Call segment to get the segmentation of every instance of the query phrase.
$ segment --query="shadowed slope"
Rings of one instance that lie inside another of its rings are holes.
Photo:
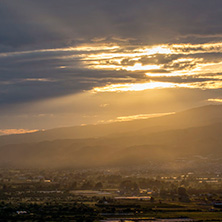
[[[105,124],[91,125],[81,126],[67,127],[54,129],[32,133],[27,134],[17,135],[0,136],[0,146],[8,144],[18,143],[22,143],[37,142],[48,140],[67,139],[102,137],[107,136],[111,134],[117,135],[132,132],[139,133],[146,131],[146,133],[158,132],[163,131],[174,129],[181,129],[189,127],[203,126],[219,122],[222,122],[222,105],[209,105],[211,106],[200,107],[192,109],[182,112],[165,116],[152,118],[144,120],[137,120],[125,122],[120,122]]]
[[[11,145],[7,145],[0,147],[0,160],[1,166],[30,167],[85,167],[108,166],[117,166],[124,165],[143,164],[149,161],[172,161],[181,157],[187,157],[191,158],[196,155],[203,156],[207,158],[222,158],[222,138],[222,123],[207,126],[191,128],[154,133],[137,135],[133,136],[133,134],[123,137],[119,137],[113,138],[109,137],[96,139],[86,139],[64,140],[48,141],[37,143]]]

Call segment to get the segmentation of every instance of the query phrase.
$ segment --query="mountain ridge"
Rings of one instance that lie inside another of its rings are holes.
[[[164,116],[151,118],[143,120],[137,120],[121,122],[110,123],[94,125],[78,126],[57,128],[44,131],[40,131],[32,133],[16,135],[8,135],[0,136],[0,146],[10,144],[14,144],[26,142],[27,143],[37,142],[49,140],[62,139],[70,139],[95,138],[107,136],[112,135],[117,135],[132,132],[138,133],[146,128],[147,133],[162,131],[167,130],[207,125],[216,122],[222,121],[222,105],[206,105],[208,106],[199,107],[176,113]]]
[[[84,139],[62,140],[47,141],[36,143],[32,143],[11,145],[7,145],[0,147],[0,167],[6,167],[10,166],[17,167],[48,167],[52,168],[59,167],[71,167],[78,168],[87,167],[131,165],[136,164],[143,164],[150,161],[157,161],[166,162],[175,160],[180,157],[189,156],[190,158],[194,156],[202,156],[207,157],[222,158],[222,141],[221,137],[222,133],[222,123],[215,123],[211,125],[199,127],[193,127],[185,129],[164,131],[148,134],[144,134],[137,138],[130,135],[124,139],[120,138],[107,137],[94,139]]]

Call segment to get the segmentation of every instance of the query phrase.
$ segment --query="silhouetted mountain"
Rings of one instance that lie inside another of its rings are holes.
[[[59,128],[44,131],[40,131],[33,133],[17,135],[0,136],[0,146],[8,144],[26,143],[30,143],[44,141],[51,141],[61,139],[70,139],[91,138],[95,138],[107,136],[111,134],[115,135],[126,134],[132,132],[136,134],[157,132],[175,129],[182,129],[190,127],[194,127],[207,125],[219,122],[222,122],[222,105],[210,105],[208,106],[195,108],[182,112],[165,116],[152,118],[143,120],[138,120],[123,122],[118,122],[106,124],[79,126]]]
[[[139,164],[143,164],[152,161],[160,161],[164,162],[169,161],[173,161],[179,158],[184,157],[203,156],[205,159],[222,158],[222,138],[222,123],[219,123],[200,127],[194,127],[185,129],[173,130],[137,135],[133,136],[132,134],[122,137],[107,137],[95,139],[85,139],[63,140],[48,141],[36,143],[9,145],[2,146],[0,149],[0,160],[1,166],[30,167],[85,167],[108,166],[115,166]]]

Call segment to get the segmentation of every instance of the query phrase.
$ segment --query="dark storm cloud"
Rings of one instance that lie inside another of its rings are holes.
[[[95,70],[84,67],[79,56],[80,52],[74,51],[71,52],[67,51],[49,51],[31,51],[0,54],[0,104],[22,102],[66,95],[80,92],[84,90],[89,90],[97,86],[103,86],[108,83],[118,83],[122,81],[127,82],[135,81],[144,78],[144,73],[138,72],[133,72],[129,73],[125,71],[120,72],[116,71]],[[93,50],[87,53],[93,53]],[[84,50],[80,53],[86,53]],[[96,53],[100,53],[99,49]]]
[[[182,1],[174,0],[120,0],[107,1],[101,0],[63,0],[37,0],[2,0],[0,3],[0,23],[1,29],[0,40],[1,44],[5,50],[9,47],[31,47],[31,45],[46,46],[50,46],[54,44],[62,45],[78,43],[80,41],[88,41],[92,39],[104,37],[115,36],[121,38],[129,38],[136,39],[136,42],[153,44],[179,40],[181,38],[189,36],[189,41],[193,41],[196,37],[204,35],[217,35],[222,33],[221,21],[222,19],[222,2],[219,0],[180,0]]]
[[[37,0],[1,0],[0,6],[0,104],[28,101],[80,92],[108,84],[125,82],[146,81],[145,72],[137,71],[133,72],[109,70],[95,70],[83,65],[85,58],[94,51],[55,51],[46,49],[52,49],[99,42],[106,43],[110,42],[125,46],[113,52],[116,53],[127,52],[131,46],[139,46],[157,44],[181,42],[195,43],[199,38],[204,42],[222,39],[222,0],[216,0],[136,0],[107,0]],[[152,69],[149,73],[165,73],[175,70],[189,69],[196,65],[188,62],[174,62],[180,58],[203,58],[205,62],[219,61],[220,54],[212,53],[207,56],[206,51],[200,45],[195,48],[185,48],[183,52],[187,51],[188,55],[166,55],[156,54],[152,56],[142,56],[138,61],[144,65],[149,64],[160,64],[164,67],[158,70]],[[128,58],[121,60],[121,66],[133,66],[137,62]],[[109,65],[118,65],[118,62],[100,59],[102,64]],[[189,55],[190,50],[197,51],[193,56]],[[88,66],[93,64],[94,60],[88,60]],[[197,55],[198,51],[203,51],[203,55]]]

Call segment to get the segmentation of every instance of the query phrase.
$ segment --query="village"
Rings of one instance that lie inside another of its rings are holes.
[[[99,169],[91,169],[73,170],[69,169],[59,170],[8,169],[1,169],[0,176],[0,216],[9,219],[30,219],[48,218],[48,221],[55,221],[55,218],[69,221],[71,217],[75,221],[144,221],[148,220],[159,221],[163,219],[173,221],[201,221],[201,218],[209,217],[209,221],[220,217],[222,212],[222,192],[221,188],[222,182],[221,172],[211,173],[204,172],[196,174],[193,172],[174,173],[166,172],[165,176],[160,173],[156,175],[148,173],[143,169],[128,170],[124,168],[101,168]],[[84,214],[78,215],[78,212],[84,210]]]

